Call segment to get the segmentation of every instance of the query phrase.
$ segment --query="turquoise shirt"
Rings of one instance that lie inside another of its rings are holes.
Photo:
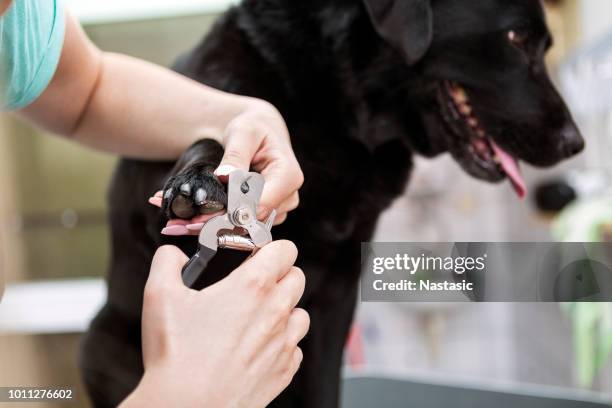
[[[0,110],[14,110],[22,108],[36,100],[49,84],[57,68],[63,44],[65,24],[65,16],[59,0],[13,0],[12,4],[0,18]]]

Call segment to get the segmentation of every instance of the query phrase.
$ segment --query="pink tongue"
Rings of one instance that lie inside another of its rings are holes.
[[[525,197],[527,189],[526,184],[519,168],[518,162],[511,155],[506,152],[493,141],[490,139],[491,145],[500,162],[501,166],[505,172],[518,196],[522,199]]]

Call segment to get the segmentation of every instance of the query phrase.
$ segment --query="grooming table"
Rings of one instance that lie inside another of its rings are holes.
[[[454,384],[450,382],[410,379],[364,376],[362,377],[346,377],[343,383],[343,394],[342,408],[500,408],[608,408],[612,407],[611,401],[605,401],[596,393],[572,391],[551,387],[529,386],[524,385],[508,386],[487,386]]]

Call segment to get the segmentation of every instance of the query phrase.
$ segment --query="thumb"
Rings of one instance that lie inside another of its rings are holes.
[[[185,254],[175,246],[166,245],[159,248],[154,255],[149,275],[146,286],[146,290],[156,292],[162,290],[184,286],[182,281],[181,274],[182,268],[188,260]]]
[[[263,139],[263,134],[255,129],[243,126],[230,126],[224,139],[224,145],[225,149],[224,154],[219,166],[215,171],[215,175],[221,177],[228,176],[233,170],[238,169],[249,170],[252,160],[259,148]]]

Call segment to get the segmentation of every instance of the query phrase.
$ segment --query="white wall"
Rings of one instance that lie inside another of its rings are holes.
[[[583,35],[582,44],[588,44],[605,34],[612,31],[612,1],[608,0],[580,0],[580,12],[581,30]]]
[[[114,0],[97,1],[64,0],[69,8],[83,24],[96,24],[123,21],[129,21],[153,18],[172,17],[185,15],[219,13],[238,1],[234,0]]]

